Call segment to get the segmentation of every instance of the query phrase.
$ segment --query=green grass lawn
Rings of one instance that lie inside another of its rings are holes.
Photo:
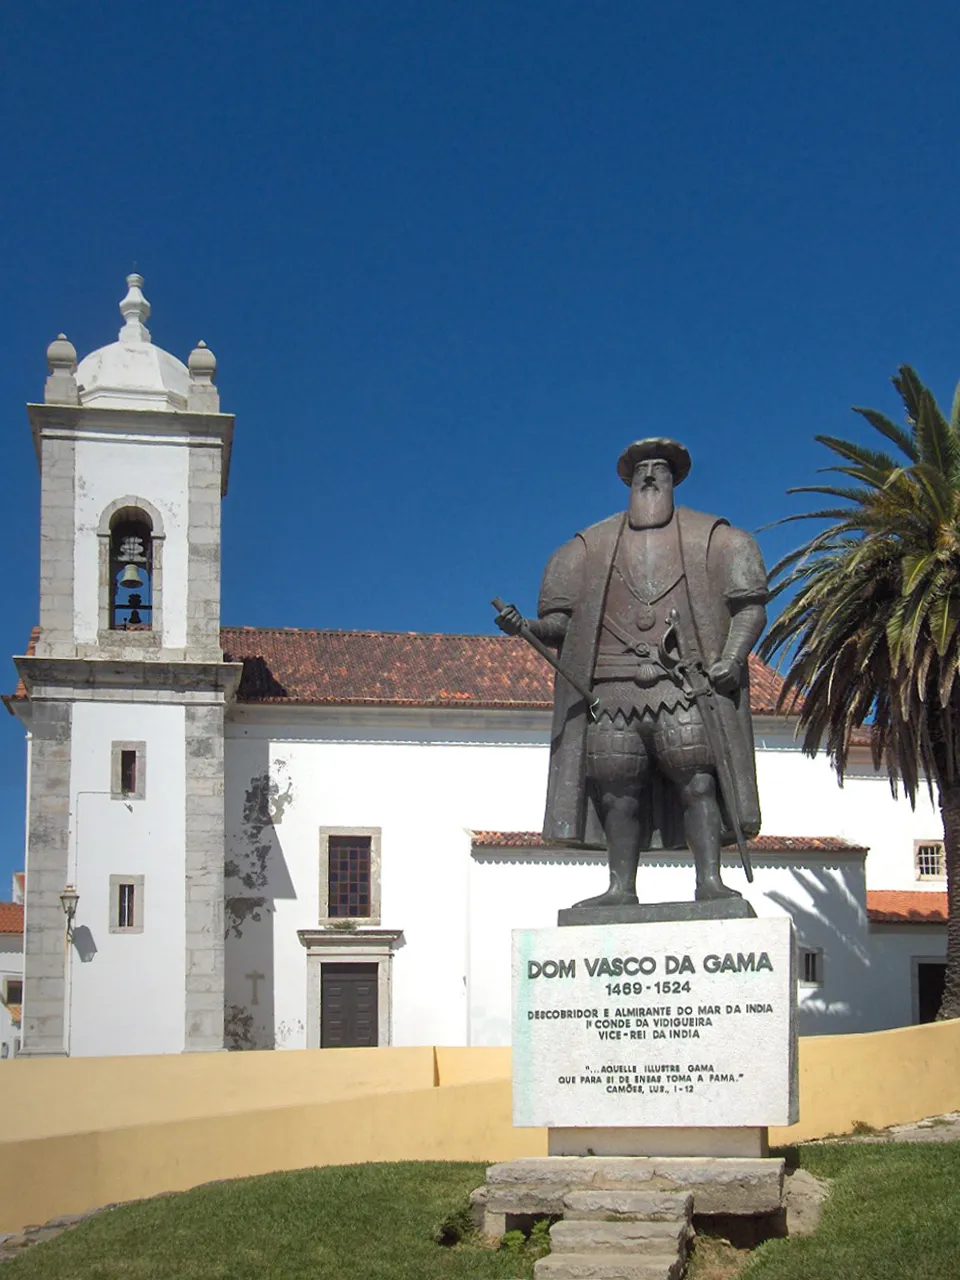
[[[884,1145],[815,1145],[799,1148],[799,1163],[817,1177],[834,1179],[818,1233],[809,1237],[771,1241],[758,1248],[741,1274],[743,1280],[895,1280],[956,1280],[960,1275],[960,1143],[903,1143]]]
[[[329,1167],[243,1179],[130,1205],[91,1219],[54,1240],[32,1248],[1,1268],[4,1280],[218,1280],[463,1280],[469,1278],[532,1277],[532,1261],[471,1244],[444,1248],[432,1242],[434,1228],[484,1182],[486,1165],[436,1162]]]
[[[471,1278],[529,1278],[532,1274],[531,1258],[492,1251],[475,1242],[446,1248],[434,1244],[433,1231],[484,1180],[484,1164],[406,1163],[321,1168],[230,1182],[128,1206],[100,1216],[4,1265],[3,1280],[267,1280],[467,1280]],[[816,1236],[767,1242],[750,1257],[741,1280],[957,1280],[960,1275],[960,1143],[919,1144],[806,1146],[799,1151],[800,1164],[815,1175],[833,1179],[833,1190]]]

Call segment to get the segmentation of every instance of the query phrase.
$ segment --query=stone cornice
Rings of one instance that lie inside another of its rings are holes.
[[[533,732],[544,735],[544,740],[549,741],[552,710],[471,708],[457,707],[415,707],[380,704],[362,706],[337,704],[251,703],[235,702],[230,711],[230,722],[289,728],[299,733],[311,727],[369,730],[390,725],[391,734],[405,728],[412,730],[437,729],[443,732]]]
[[[243,667],[239,663],[104,660],[18,656],[14,660],[29,698],[42,698],[47,700],[113,698],[119,693],[132,700],[157,701],[159,693],[172,695],[166,700],[178,701],[188,694],[221,694],[227,702],[234,698]]]
[[[316,928],[298,930],[297,935],[302,945],[309,951],[332,949],[345,951],[370,952],[379,951],[386,952],[394,950],[403,937],[403,929],[387,929],[376,927],[365,928],[361,926],[354,929]]]

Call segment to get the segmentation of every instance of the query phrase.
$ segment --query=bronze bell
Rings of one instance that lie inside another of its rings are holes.
[[[128,563],[125,567],[119,582],[119,586],[123,588],[134,589],[142,586],[142,581],[139,570],[134,564]]]

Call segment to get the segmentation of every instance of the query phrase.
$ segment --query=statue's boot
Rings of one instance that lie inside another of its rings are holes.
[[[724,884],[720,878],[719,869],[719,857],[705,857],[695,854],[696,877],[696,886],[695,897],[696,901],[706,901],[730,898],[741,898],[742,894]]]
[[[638,856],[631,853],[623,853],[611,849],[609,853],[610,883],[608,890],[601,894],[575,903],[574,907],[611,907],[638,904],[638,898],[635,890]]]
[[[696,901],[705,901],[729,898],[741,898],[743,894],[723,884],[718,875],[697,883],[695,895]]]

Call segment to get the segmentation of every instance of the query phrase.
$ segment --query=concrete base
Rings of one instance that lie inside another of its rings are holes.
[[[623,924],[757,918],[751,903],[740,897],[729,897],[715,900],[656,903],[643,903],[620,906],[576,906],[558,911],[557,926],[588,926],[610,924]]]
[[[768,1130],[764,1127],[696,1127],[596,1127],[557,1127],[548,1129],[548,1156],[638,1156],[729,1157],[762,1158],[768,1155]]]

